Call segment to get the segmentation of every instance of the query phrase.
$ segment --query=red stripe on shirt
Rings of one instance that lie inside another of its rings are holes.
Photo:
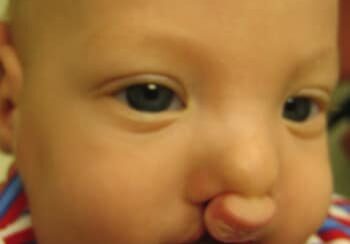
[[[341,223],[346,226],[350,226],[350,220],[342,218],[342,217],[335,216],[333,215],[329,215],[329,218],[336,220],[336,221]]]
[[[9,224],[10,224],[16,220],[21,214],[26,207],[27,205],[27,200],[23,191],[16,197],[16,198],[14,202],[13,202],[8,210],[4,216],[0,221],[0,228],[3,228]]]
[[[341,231],[336,229],[333,229],[328,231],[320,233],[319,232],[319,236],[323,239],[322,240],[326,241],[330,241],[339,239],[343,239],[350,240],[350,236],[345,233]]]
[[[337,199],[337,198],[333,200],[333,204],[341,206],[345,206],[345,205],[349,206],[350,204],[350,200],[341,198]]]
[[[29,228],[22,231],[16,233],[5,238],[4,240],[6,244],[24,244],[30,242],[31,242],[36,239],[35,238],[33,230],[30,228]]]

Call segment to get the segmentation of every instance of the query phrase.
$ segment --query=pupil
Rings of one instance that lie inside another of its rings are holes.
[[[146,99],[154,100],[158,98],[159,96],[159,91],[156,85],[150,84],[151,85],[147,85],[147,87],[143,87],[144,91],[144,96],[145,94]]]
[[[309,98],[299,97],[297,98],[292,98],[288,99],[285,105],[284,112],[284,117],[290,120],[301,122],[305,121],[309,116],[311,112],[312,106],[311,108],[311,103]]]
[[[169,89],[163,86],[154,84],[137,84],[139,85],[134,85],[127,88],[126,92],[126,96],[128,104],[133,108],[140,111],[153,112],[160,112],[169,108],[174,97],[174,93]]]

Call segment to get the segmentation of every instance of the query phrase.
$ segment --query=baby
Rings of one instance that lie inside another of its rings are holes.
[[[16,0],[11,2],[9,23],[1,30],[0,62],[2,69],[0,83],[0,137],[2,149],[15,155],[15,171],[10,171],[7,189],[14,188],[19,197],[7,206],[15,206],[2,229],[3,243],[34,243],[34,236],[39,244],[196,244],[211,243],[290,244],[321,243],[321,239],[314,236],[325,221],[331,203],[332,183],[327,149],[326,116],[331,94],[335,87],[338,75],[337,30],[337,0],[176,0]],[[16,221],[29,227],[19,234],[6,237],[6,233],[12,232]],[[28,201],[27,207],[22,187],[22,181]]]

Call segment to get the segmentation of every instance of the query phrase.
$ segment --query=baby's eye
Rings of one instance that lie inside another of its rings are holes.
[[[291,121],[296,122],[302,123],[315,116],[317,116],[320,111],[320,107],[319,106],[312,98],[304,97],[292,97],[288,99],[284,105],[284,109],[283,114],[284,118],[285,118]]]
[[[116,97],[127,104],[129,107],[138,111],[146,112],[150,112],[154,113],[163,112],[167,110],[178,110],[183,108],[184,106],[182,101],[172,89],[166,87],[166,86],[154,83],[143,83],[131,85],[123,89],[116,93]]]

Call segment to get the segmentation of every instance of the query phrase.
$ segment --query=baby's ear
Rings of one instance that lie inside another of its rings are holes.
[[[14,149],[14,113],[17,107],[17,103],[18,97],[20,91],[22,80],[22,73],[18,58],[15,50],[10,40],[9,29],[7,23],[0,22],[0,150],[1,150],[7,153],[12,153]]]

